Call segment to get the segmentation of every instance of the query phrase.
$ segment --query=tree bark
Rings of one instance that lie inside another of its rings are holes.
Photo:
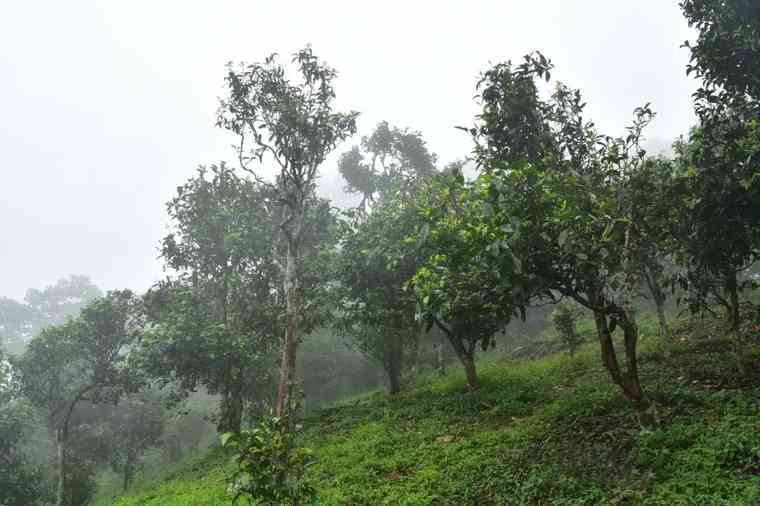
[[[219,422],[216,430],[221,434],[229,432],[235,433],[239,433],[241,429],[242,421],[243,404],[242,397],[239,385],[235,385],[222,395],[221,410]]]
[[[479,389],[480,386],[473,357],[471,356],[468,356],[461,358],[465,371],[467,379],[469,389],[473,391]]]
[[[739,329],[741,323],[740,318],[740,305],[738,291],[738,282],[736,272],[730,274],[726,276],[725,290],[728,295],[727,319],[729,328],[730,338],[732,342],[738,370],[741,376],[746,376],[746,369],[744,364],[742,343],[740,341]]]
[[[277,415],[281,417],[288,412],[290,401],[289,397],[295,378],[295,374],[298,332],[298,326],[300,314],[300,296],[298,271],[299,265],[298,247],[295,240],[289,238],[288,242],[284,281],[284,289],[286,296],[286,329],[281,361],[280,373],[275,410]]]
[[[388,376],[389,384],[389,393],[392,395],[398,394],[401,390],[401,377],[403,353],[403,344],[399,336],[394,335],[388,338],[385,349],[385,369]]]
[[[664,293],[657,279],[652,275],[647,274],[645,277],[654,301],[659,324],[661,341],[665,357],[670,357],[673,346],[673,341],[665,312],[664,306],[666,298]]]
[[[636,350],[638,335],[638,329],[632,315],[618,307],[615,315],[624,333],[624,349],[626,360],[626,369],[622,371],[617,358],[612,337],[612,330],[608,322],[608,314],[602,311],[594,311],[595,322],[600,343],[602,362],[609,373],[613,382],[620,387],[625,397],[631,401],[639,419],[645,425],[650,424],[654,421],[648,411],[650,404],[646,398],[640,383]]]
[[[68,437],[68,432],[67,428],[61,428],[57,430],[57,472],[58,470],[56,497],[56,506],[67,506],[66,495],[66,460]]]
[[[123,491],[126,492],[130,485],[134,472],[134,458],[132,452],[128,449],[124,468],[123,485]]]
[[[434,343],[434,347],[435,359],[436,362],[435,367],[437,371],[440,376],[446,376],[446,371],[444,357],[443,343],[437,339]]]

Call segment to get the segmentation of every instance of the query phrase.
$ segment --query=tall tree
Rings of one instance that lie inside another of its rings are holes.
[[[314,193],[320,166],[331,151],[341,142],[355,133],[357,112],[341,113],[334,111],[335,90],[333,84],[337,72],[316,57],[309,46],[294,54],[292,60],[298,80],[292,81],[285,66],[279,62],[277,55],[272,55],[259,64],[230,66],[226,80],[229,95],[221,101],[218,124],[239,136],[239,158],[242,168],[261,181],[258,172],[251,167],[251,162],[270,158],[275,164],[278,173],[275,183],[266,183],[272,190],[283,210],[279,230],[286,243],[286,262],[281,266],[286,304],[286,325],[276,403],[277,415],[284,414],[289,404],[289,392],[295,379],[295,369],[300,320],[303,306],[300,272],[304,225]]]
[[[138,384],[131,370],[125,367],[127,349],[137,338],[143,327],[143,320],[140,301],[131,291],[110,291],[104,298],[95,300],[82,309],[79,317],[63,324],[46,327],[39,335],[34,337],[18,363],[22,382],[22,390],[33,405],[48,410],[51,428],[56,432],[57,448],[57,506],[74,506],[70,475],[76,471],[69,461],[70,428],[77,406],[84,402],[96,403],[117,401],[124,392],[135,390]]]

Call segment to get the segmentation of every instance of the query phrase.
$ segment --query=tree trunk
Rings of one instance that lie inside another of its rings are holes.
[[[461,359],[464,367],[467,379],[469,390],[476,390],[480,387],[473,356],[467,356]]]
[[[217,426],[217,431],[221,434],[229,432],[236,433],[240,433],[242,422],[243,402],[239,386],[235,386],[225,393],[224,392],[220,407],[220,415],[219,422]]]
[[[286,296],[286,330],[282,355],[275,413],[281,417],[287,413],[290,407],[289,395],[295,380],[295,374],[298,332],[298,326],[301,308],[300,307],[299,278],[298,274],[299,262],[297,243],[293,240],[288,241],[284,281],[284,289]]]
[[[661,341],[665,357],[670,357],[672,352],[673,344],[672,336],[670,331],[665,312],[664,306],[666,298],[658,281],[654,276],[645,276],[651,293],[656,306],[656,310],[659,324]]]
[[[738,291],[738,283],[736,273],[731,273],[726,278],[725,290],[726,290],[728,297],[727,317],[730,336],[733,346],[738,370],[741,376],[746,376],[746,369],[744,365],[742,344],[740,340],[739,330],[740,326],[740,307]]]
[[[123,491],[126,492],[130,485],[134,472],[134,458],[132,452],[128,449],[124,468],[123,485]]]
[[[435,367],[441,377],[446,375],[443,343],[437,339],[434,343],[435,362]]]
[[[673,341],[664,308],[664,300],[659,298],[655,298],[656,309],[660,330],[660,335],[665,357],[670,357],[673,346]]]
[[[389,394],[394,395],[401,391],[401,372],[402,370],[403,344],[398,336],[394,335],[387,339],[385,350],[385,369],[388,376],[389,384]]]
[[[641,423],[647,425],[654,421],[648,411],[650,404],[646,398],[640,383],[636,351],[638,336],[638,329],[632,316],[629,312],[621,311],[617,313],[618,321],[624,332],[624,348],[626,360],[626,369],[622,372],[617,358],[612,337],[612,331],[607,321],[608,315],[600,311],[594,311],[603,364],[608,371],[614,383],[620,387],[625,397],[631,401]]]
[[[474,347],[466,348],[464,345],[463,339],[456,333],[453,330],[448,336],[457,356],[462,364],[464,368],[468,384],[469,390],[476,390],[479,388],[479,384],[474,359]]]
[[[58,470],[56,497],[56,506],[67,506],[68,501],[66,499],[66,456],[68,449],[68,432],[66,428],[62,428],[57,430],[57,472]]]

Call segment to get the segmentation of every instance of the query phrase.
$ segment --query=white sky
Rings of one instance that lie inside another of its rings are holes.
[[[380,121],[420,130],[442,163],[468,155],[471,141],[453,125],[469,125],[476,110],[472,98],[477,75],[492,62],[514,59],[537,48],[555,62],[554,77],[581,89],[589,103],[588,113],[606,133],[621,133],[635,107],[649,101],[659,115],[647,133],[653,147],[664,148],[691,125],[690,94],[695,85],[684,76],[688,50],[678,48],[691,34],[674,0],[555,0],[338,2],[334,1],[262,1],[8,0],[0,3],[0,295],[21,299],[28,287],[43,287],[70,273],[88,274],[103,289],[126,287],[142,291],[162,275],[156,247],[166,231],[165,203],[199,165],[234,159],[229,138],[213,124],[227,60],[258,61],[273,51],[287,56],[310,42],[316,54],[340,71],[337,87],[339,107],[361,111],[360,134],[366,134]],[[323,168],[322,193],[344,202],[334,159]]]

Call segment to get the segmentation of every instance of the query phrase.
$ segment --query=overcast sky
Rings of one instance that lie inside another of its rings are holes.
[[[649,101],[659,114],[646,135],[655,149],[666,147],[692,124],[689,96],[695,84],[684,76],[688,52],[678,46],[691,35],[674,0],[554,0],[333,2],[329,1],[215,1],[17,0],[0,4],[0,294],[21,299],[28,287],[44,287],[71,273],[87,274],[103,289],[126,287],[142,291],[163,274],[156,247],[166,230],[165,202],[198,165],[234,159],[228,136],[213,126],[227,60],[258,61],[273,51],[288,55],[310,42],[316,54],[338,69],[337,91],[340,108],[360,111],[360,134],[366,134],[381,120],[420,131],[443,163],[468,155],[471,147],[468,137],[453,126],[471,124],[475,109],[472,98],[477,75],[492,62],[518,58],[537,48],[556,63],[555,77],[582,90],[589,103],[588,113],[606,134],[621,132],[635,107]],[[321,192],[342,202],[341,185],[333,159],[323,167]]]

